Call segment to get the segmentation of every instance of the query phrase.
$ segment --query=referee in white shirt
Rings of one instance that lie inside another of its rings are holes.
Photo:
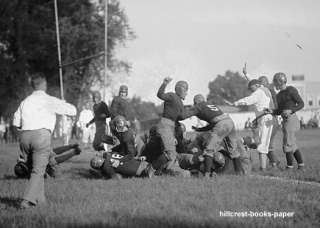
[[[273,127],[273,118],[271,114],[267,114],[258,119],[258,135],[254,136],[258,139],[258,144],[257,151],[259,152],[260,168],[263,172],[266,168],[266,163],[269,145]],[[241,99],[233,103],[237,106],[240,105],[254,105],[256,117],[260,116],[260,115],[264,114],[264,110],[269,108],[272,101],[260,87],[260,82],[256,79],[252,79],[248,85],[248,89],[252,92],[250,96]]]
[[[51,137],[56,121],[56,114],[75,116],[76,114],[76,107],[55,97],[51,96],[46,93],[47,83],[43,74],[39,73],[33,76],[31,82],[34,92],[22,101],[14,115],[14,120],[13,124],[21,130],[20,139],[20,148],[22,155],[25,159],[32,159],[32,172],[29,180],[22,200],[20,204],[20,208],[24,209],[36,206],[37,204],[46,202],[44,191],[44,176],[46,167],[48,163],[50,153],[52,149],[51,146]]]

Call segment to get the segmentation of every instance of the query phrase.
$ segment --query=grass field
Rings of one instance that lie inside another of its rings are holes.
[[[221,175],[214,179],[167,177],[156,177],[152,179],[141,179],[137,178],[117,180],[105,180],[90,174],[88,161],[93,154],[85,151],[80,155],[61,165],[62,176],[57,179],[46,179],[46,187],[47,205],[25,211],[17,210],[16,205],[23,192],[26,180],[16,179],[13,174],[12,168],[15,163],[18,145],[1,145],[0,156],[0,227],[320,227],[320,142],[320,130],[304,130],[299,132],[298,137],[305,160],[306,168],[303,172],[293,171],[270,170],[263,174],[259,173],[256,155],[253,151],[254,169],[253,173],[255,177],[227,175]],[[312,182],[313,184],[259,178],[259,175],[277,176],[289,180],[294,179]],[[227,211],[249,213],[260,213],[259,217],[239,217],[245,214],[234,217],[226,217]],[[291,212],[292,217],[276,217],[275,212]],[[282,167],[285,165],[284,154],[278,152]]]

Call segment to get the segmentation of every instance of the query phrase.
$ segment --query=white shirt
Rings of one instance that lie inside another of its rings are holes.
[[[55,97],[49,95],[44,91],[40,90],[36,90],[30,95],[22,101],[20,105],[14,115],[13,125],[17,127],[21,127],[21,130],[35,130],[44,128],[49,130],[53,132],[55,126],[56,118],[56,114],[65,115],[76,116],[76,110],[75,106]]]
[[[258,116],[262,114],[264,109],[269,108],[270,106],[270,99],[266,94],[261,88],[259,88],[249,96],[241,99],[235,102],[235,105],[243,104],[246,105],[254,105],[255,109],[256,116]]]
[[[81,128],[82,126],[82,128],[94,118],[94,115],[92,111],[88,109],[85,109],[81,111],[79,117],[79,122]]]
[[[275,109],[275,107],[273,99],[271,92],[268,88],[263,86],[262,84],[260,87],[270,99],[270,102],[269,107],[271,110]]]

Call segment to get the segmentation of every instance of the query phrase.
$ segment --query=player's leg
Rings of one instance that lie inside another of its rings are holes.
[[[33,166],[30,179],[27,185],[23,198],[21,205],[23,207],[27,206],[29,202],[33,205],[45,202],[44,185],[44,176],[46,167],[48,163],[50,151],[51,151],[51,133],[47,130],[44,129],[40,130],[27,132],[25,136],[27,141],[30,146],[31,144],[32,152]]]
[[[105,134],[106,129],[106,125],[105,123],[101,121],[102,122],[96,122],[96,131],[95,136],[93,142],[93,148],[97,151],[105,150],[104,149],[102,141],[102,138]]]
[[[298,164],[298,168],[300,169],[304,167],[304,164],[301,152],[300,151],[298,148],[296,141],[297,141],[296,136],[295,136],[297,131],[299,130],[299,121],[295,113],[287,119],[285,126],[286,126],[286,144],[286,151],[291,151],[291,152],[296,160]]]
[[[271,135],[270,140],[268,152],[267,157],[268,155],[269,163],[270,163],[272,167],[277,167],[279,161],[275,153],[277,140],[277,137],[280,131],[280,125],[278,122],[278,121],[277,117],[273,117],[273,126]]]
[[[229,134],[224,138],[229,139],[229,145],[228,149],[230,154],[230,156],[233,162],[234,168],[236,174],[241,175],[248,173],[249,173],[249,168],[251,168],[248,163],[248,159],[246,160],[245,161],[247,154],[245,149],[241,140],[236,131],[234,123],[231,119],[227,121],[225,121],[225,128],[229,130]],[[243,164],[243,163],[247,163],[247,170],[244,169]],[[242,153],[244,161],[244,162],[241,159],[241,153]]]
[[[164,148],[164,153],[168,160],[167,164],[165,166],[165,171],[169,174],[176,175],[180,175],[180,174],[184,175],[184,171],[180,168],[176,158],[177,158],[176,145],[175,132],[175,126],[174,122],[169,120],[161,119],[160,123],[159,124],[158,132],[162,140]]]
[[[258,153],[259,151],[260,168],[261,170],[265,170],[266,169],[267,161],[267,156],[269,148],[270,140],[272,132],[273,126],[273,120],[271,115],[264,115],[260,120],[259,126],[260,132],[260,142],[257,148]]]

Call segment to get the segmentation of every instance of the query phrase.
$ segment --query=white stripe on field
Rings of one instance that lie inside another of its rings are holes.
[[[270,176],[254,175],[250,175],[247,177],[251,177],[261,179],[275,180],[288,183],[295,184],[301,184],[310,185],[318,187],[320,187],[320,183],[311,181],[305,181],[294,179],[289,179],[278,177]]]

